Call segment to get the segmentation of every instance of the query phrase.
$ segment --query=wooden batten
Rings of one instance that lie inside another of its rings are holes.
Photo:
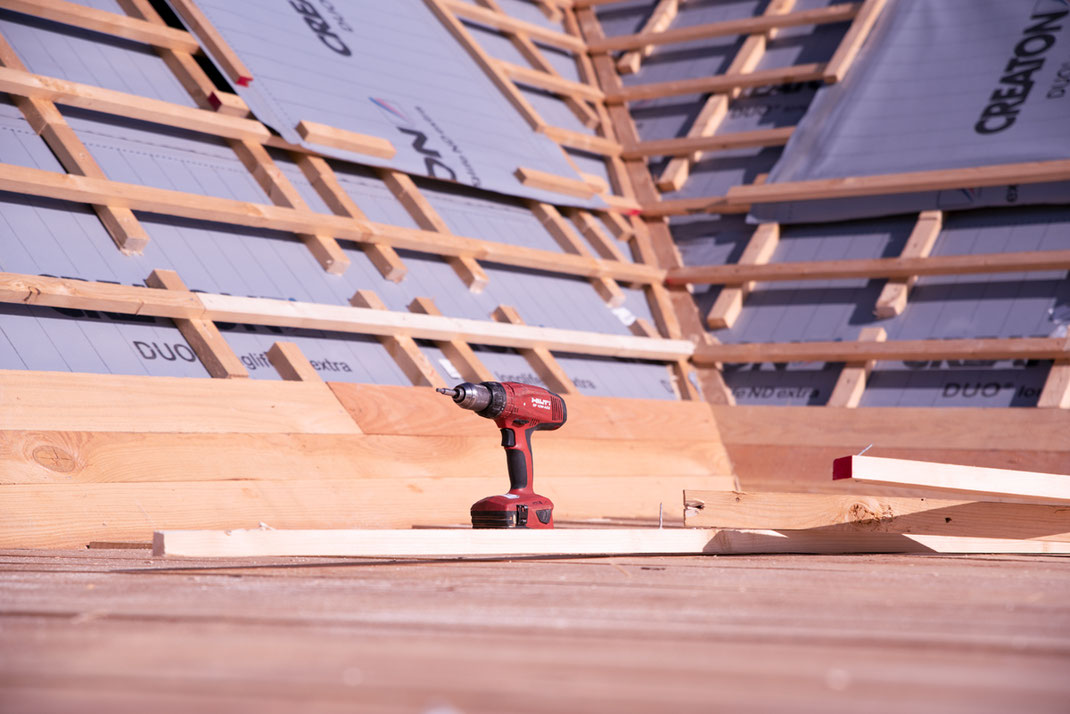
[[[299,135],[306,141],[310,143],[384,159],[389,159],[395,157],[396,149],[389,140],[332,127],[323,124],[302,120],[297,124],[296,129]]]
[[[693,358],[696,364],[769,362],[775,363],[824,361],[831,362],[874,360],[898,360],[913,361],[939,359],[1064,359],[1070,344],[1070,338],[1039,338],[989,338],[967,339],[900,340],[885,342],[832,342],[764,343],[708,345],[698,347]]]
[[[706,316],[706,323],[712,329],[722,329],[731,327],[739,317],[745,297],[754,287],[754,282],[743,282],[737,285],[723,287]],[[779,245],[780,233],[779,223],[764,223],[758,225],[748,242],[739,260],[739,265],[761,265],[768,264]]]
[[[943,223],[943,212],[938,210],[921,211],[909,237],[900,254],[900,258],[928,258],[941,232]],[[898,278],[892,278],[884,285],[875,305],[874,314],[880,318],[896,317],[906,309],[909,292],[917,280],[915,275]]]
[[[660,33],[668,29],[678,13],[681,0],[658,0],[646,21],[638,34],[643,35],[648,35]],[[642,60],[652,54],[655,48],[654,44],[645,44],[625,51],[616,61],[616,67],[619,74],[633,74],[639,71]]]
[[[786,27],[835,23],[850,20],[858,14],[860,3],[843,3],[830,6],[795,12],[766,13],[759,16],[664,30],[649,30],[645,28],[636,34],[589,40],[588,46],[591,53],[602,53],[619,50],[630,50],[659,45],[688,42],[716,37],[762,33]]]
[[[716,76],[674,80],[657,83],[633,85],[613,92],[606,92],[606,102],[619,103],[683,95],[725,92],[740,88],[757,87],[792,82],[803,82],[821,80],[824,76],[826,67],[825,63],[808,63],[800,65],[762,70],[755,70],[745,74]]]
[[[875,364],[874,360],[859,362],[849,362],[844,365],[825,406],[830,407],[856,408],[859,404],[866,386],[866,381]],[[857,340],[864,342],[886,342],[887,334],[883,327],[863,327]]]
[[[228,379],[249,377],[248,371],[226,341],[213,322],[202,318],[173,318],[176,326],[211,377]],[[145,280],[147,287],[188,293],[188,289],[176,272],[169,270],[154,270]]]
[[[591,255],[587,246],[556,208],[550,204],[531,200],[527,202],[529,208],[548,232],[565,252],[578,255]],[[591,278],[591,284],[610,308],[620,307],[625,302],[626,297],[614,279],[606,277]]]
[[[464,380],[473,382],[494,381],[496,376],[485,366],[467,342],[457,338],[442,340],[437,340],[433,343],[441,350],[446,358],[461,376]],[[417,297],[407,306],[411,313],[442,316],[441,313],[431,298]]]
[[[515,170],[514,174],[520,183],[526,186],[571,196],[587,199],[592,198],[595,194],[593,189],[582,180],[563,177],[530,168],[519,167]]]
[[[379,340],[396,364],[415,386],[442,386],[443,381],[411,336],[404,334],[380,336]],[[386,311],[387,307],[372,290],[357,290],[350,300],[350,304],[357,307]]]
[[[252,74],[229,45],[224,40],[193,0],[175,0],[170,4],[190,30],[206,48],[230,81],[240,86],[249,86],[253,79]]]
[[[843,79],[861,48],[885,5],[887,0],[864,0],[851,25],[828,64],[823,78],[826,83],[835,83]]]
[[[546,347],[541,345],[535,345],[517,350],[529,364],[546,386],[552,391],[565,395],[574,394],[578,391],[571,379]],[[493,319],[499,322],[515,325],[520,325],[524,324],[515,308],[501,304],[492,315]]]
[[[378,174],[387,187],[421,228],[442,235],[451,235],[452,231],[407,174],[391,169],[381,169]],[[450,266],[472,293],[481,293],[489,282],[489,278],[473,256],[454,256],[447,259]]]
[[[193,54],[200,50],[199,42],[188,32],[129,17],[63,0],[6,0],[4,4],[6,9],[96,32],[144,43],[159,48]]]
[[[322,380],[318,373],[295,343],[279,341],[273,344],[266,354],[269,361],[279,374],[282,379],[288,381],[321,382]]]

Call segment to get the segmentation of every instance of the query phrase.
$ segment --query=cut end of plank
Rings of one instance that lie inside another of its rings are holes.
[[[833,461],[833,480],[849,479],[852,475],[852,456],[839,457]]]
[[[241,76],[237,78],[236,82],[239,86],[246,87],[250,86],[254,78],[247,76]]]

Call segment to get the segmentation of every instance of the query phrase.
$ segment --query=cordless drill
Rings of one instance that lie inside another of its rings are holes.
[[[478,528],[553,528],[552,501],[534,493],[531,436],[534,431],[559,429],[567,419],[566,403],[560,396],[540,387],[514,382],[485,382],[478,384],[465,382],[452,389],[438,388],[437,392],[450,396],[460,407],[475,411],[480,416],[494,420],[501,431],[501,445],[505,448],[510,486],[508,493],[482,499],[471,507],[472,526]]]

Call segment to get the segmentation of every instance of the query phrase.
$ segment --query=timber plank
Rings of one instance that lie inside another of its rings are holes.
[[[496,529],[401,530],[280,530],[156,531],[152,547],[155,556],[218,557],[314,556],[372,557],[564,555],[647,554],[831,553],[916,552],[973,553],[1070,553],[1070,543],[1045,541],[904,534],[867,533],[844,536],[819,529],[789,532],[746,530],[615,528],[607,529],[500,530]]]
[[[213,529],[258,528],[261,523],[278,529],[325,528],[409,528],[415,523],[430,525],[468,524],[470,504],[485,496],[506,490],[505,476],[407,479],[393,478],[336,480],[59,484],[0,486],[0,548],[81,547],[92,541],[145,541],[159,529]],[[637,479],[633,488],[617,488],[617,477],[563,476],[537,475],[539,492],[555,501],[555,517],[574,520],[608,517],[657,518],[658,504],[664,502],[666,518],[679,519],[682,515],[681,490],[686,486],[714,489],[731,485],[726,477],[660,476]]]
[[[474,435],[425,435],[418,433],[391,435],[316,434],[232,434],[59,431],[5,431],[0,437],[0,484],[159,483],[223,481],[289,481],[444,478],[484,476],[506,482],[506,460],[493,423],[480,419],[481,433]],[[654,473],[701,477],[712,473],[723,449],[714,441],[677,440],[616,440],[538,435],[534,440],[536,473],[540,481],[543,475],[642,478]],[[465,420],[465,414],[455,407],[457,421]]]
[[[248,380],[224,380],[0,370],[0,430],[34,430],[247,433],[313,433],[358,434],[360,430],[324,385],[298,382],[271,383]]]
[[[702,402],[587,397],[576,395],[567,398],[568,420],[559,432],[571,438],[660,440],[665,439],[718,441],[718,428],[709,404]],[[392,434],[417,433],[427,435],[486,435],[487,421],[475,416],[465,419],[458,417],[458,408],[448,399],[429,389],[364,384],[328,383],[335,394],[365,433]],[[726,460],[711,470],[731,473]],[[731,411],[721,419],[731,419]]]
[[[685,490],[685,524],[690,527],[753,529],[757,528],[797,530],[834,527],[846,534],[853,532],[911,533],[960,536],[1070,541],[1070,509],[1060,506],[985,502],[918,497],[758,492],[734,492]]]
[[[985,495],[1023,497],[1052,501],[1070,501],[1070,478],[1066,475],[926,462],[865,456],[845,456],[833,462],[833,480],[848,479],[859,482]]]

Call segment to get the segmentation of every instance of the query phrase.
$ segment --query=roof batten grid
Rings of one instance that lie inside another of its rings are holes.
[[[572,165],[565,147],[606,157],[607,163],[620,154],[621,146],[601,124],[597,109],[592,114],[586,100],[597,102],[602,98],[602,92],[590,82],[574,82],[561,77],[534,44],[534,40],[576,53],[579,60],[584,58],[585,45],[582,39],[572,34],[563,33],[513,18],[504,12],[494,0],[479,0],[479,6],[453,0],[425,0],[426,4],[487,75],[534,131],[544,134],[557,144]],[[587,127],[599,126],[599,135],[592,135],[548,124],[523,95],[517,83],[549,91],[563,98]],[[494,28],[504,34],[533,67],[527,68],[494,58],[481,47],[459,18]],[[521,183],[574,196],[589,197],[591,192],[582,189],[576,179],[545,175],[533,180],[530,169],[518,166],[515,175]],[[614,189],[621,191],[619,180],[613,179]],[[613,194],[603,194],[607,201],[613,201]]]
[[[48,97],[32,97],[13,93],[13,99],[32,129],[39,134],[53,152],[66,171],[72,174],[102,178],[106,175],[53,103]],[[125,253],[140,253],[150,239],[129,208],[106,203],[94,203],[93,208],[101,222],[119,249]],[[0,77],[8,73],[21,76],[29,76],[24,65],[6,39],[0,34]]]
[[[660,334],[674,338],[686,336],[699,346],[712,340],[703,327],[693,300],[686,289],[651,285],[643,287]],[[631,216],[632,232],[629,239],[636,260],[653,265],[679,268],[680,262],[665,221],[657,218]],[[702,367],[694,371],[702,387],[701,396],[691,382],[692,366],[682,361],[673,367],[673,380],[684,398],[703,398],[712,403],[733,403],[733,399],[725,384],[719,368],[711,369]],[[644,207],[655,203],[660,197],[645,163],[640,159],[620,159],[620,174],[630,185],[637,199]],[[606,93],[620,89],[621,82],[611,59],[606,54],[594,54],[581,62],[581,68],[589,73]],[[604,33],[593,10],[589,8],[564,11],[566,27],[577,33],[582,33],[588,43],[604,38]],[[604,110],[614,133],[625,145],[638,144],[638,135],[631,117],[623,104],[605,105]]]

